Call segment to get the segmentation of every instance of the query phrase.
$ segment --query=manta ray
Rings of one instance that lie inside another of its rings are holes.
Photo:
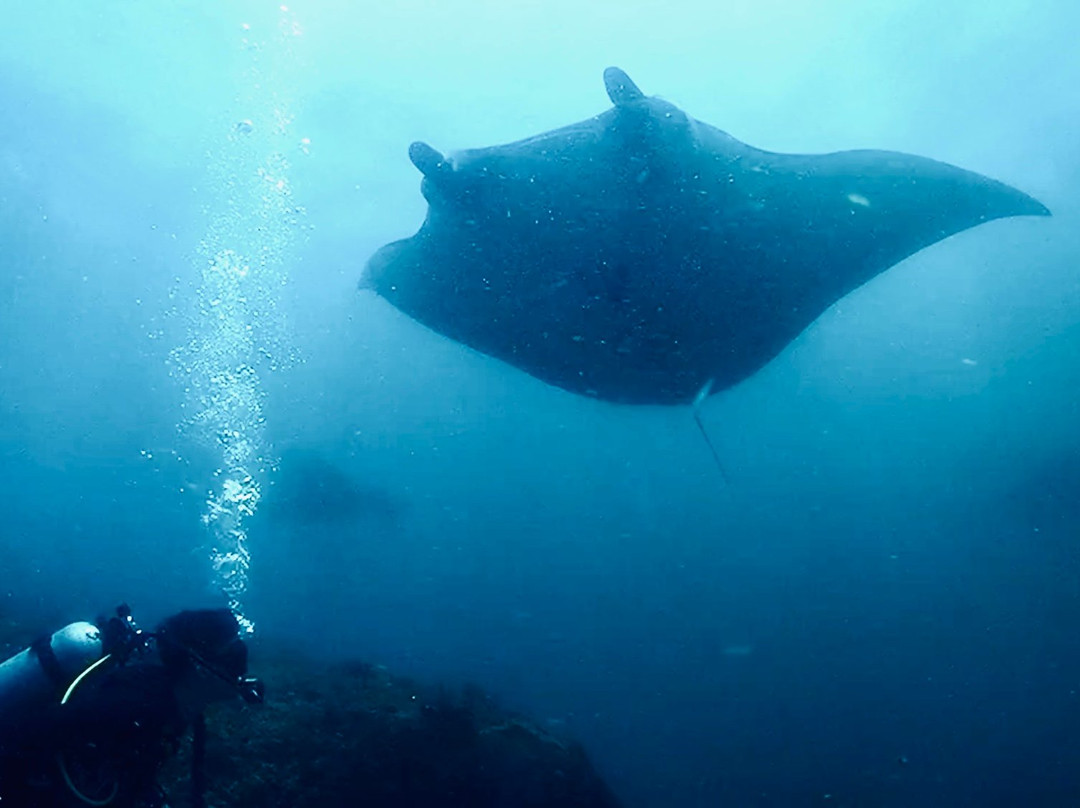
[[[421,189],[430,209],[416,235],[384,246],[368,262],[361,283],[428,328],[565,390],[614,402],[637,404],[686,404],[745,380],[766,365],[833,303],[905,258],[953,234],[994,219],[1024,215],[1049,216],[1046,206],[1015,188],[973,172],[923,157],[890,151],[857,150],[815,155],[779,154],[756,149],[659,98],[646,96],[621,69],[612,67],[603,76],[612,108],[594,118],[509,144],[445,155],[423,142],[412,143],[408,156],[423,175]]]

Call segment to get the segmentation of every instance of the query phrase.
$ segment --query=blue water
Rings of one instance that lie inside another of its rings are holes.
[[[186,606],[220,602],[223,579],[210,558],[223,544],[206,512],[240,466],[258,494],[239,523],[250,559],[235,597],[261,638],[288,640],[327,658],[357,655],[431,680],[475,681],[553,729],[578,737],[627,806],[1065,806],[1080,803],[1080,661],[1075,632],[1080,596],[1080,237],[1076,9],[1066,1],[1029,2],[613,3],[294,3],[60,3],[5,8],[0,55],[0,614],[39,621],[81,619],[127,599],[146,621]],[[430,333],[355,286],[365,259],[383,243],[413,233],[425,210],[406,145],[421,138],[444,150],[505,142],[587,117],[607,107],[600,72],[611,63],[625,68],[643,88],[759,147],[800,153],[873,146],[927,154],[1014,184],[1048,204],[1054,219],[996,221],[929,248],[840,302],[761,374],[706,403],[702,415],[725,464],[721,477],[687,410],[612,406],[563,393]],[[200,431],[192,376],[177,351],[215,333],[204,272],[222,248],[238,251],[250,267],[228,313],[239,332],[209,355],[221,368],[250,367],[251,399]],[[335,518],[312,517],[283,462],[312,457],[370,494],[367,508]],[[264,194],[249,184],[269,164],[274,177]]]

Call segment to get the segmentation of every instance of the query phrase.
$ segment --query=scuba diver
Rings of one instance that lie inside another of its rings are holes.
[[[247,676],[247,646],[240,637],[237,617],[228,609],[189,610],[170,616],[152,633],[138,628],[127,606],[120,606],[112,618],[72,624],[34,642],[30,647],[0,665],[0,808],[70,808],[90,806],[117,808],[167,808],[167,799],[156,778],[163,762],[178,749],[180,740],[192,729],[192,794],[188,803],[198,808],[204,805],[202,764],[205,746],[204,709],[210,704],[239,697],[249,704],[263,701],[262,682]]]

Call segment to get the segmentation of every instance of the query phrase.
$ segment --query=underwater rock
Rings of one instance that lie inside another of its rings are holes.
[[[620,804],[594,770],[580,745],[545,731],[527,719],[501,710],[476,687],[457,691],[425,687],[364,662],[333,665],[285,656],[267,662],[266,648],[254,651],[253,666],[267,683],[266,704],[248,710],[227,706],[208,714],[209,737],[205,765],[207,787],[206,804],[221,808],[330,808],[341,806],[432,808],[504,808],[615,808]],[[171,798],[188,794],[190,752],[186,744],[163,782]]]

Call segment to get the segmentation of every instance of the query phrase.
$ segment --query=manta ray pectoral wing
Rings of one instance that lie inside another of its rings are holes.
[[[1022,191],[981,174],[928,158],[904,153],[872,150],[855,150],[815,156],[792,156],[787,159],[794,171],[812,173],[822,185],[825,192],[841,191],[852,205],[869,210],[875,209],[904,216],[920,209],[933,216],[942,215],[957,230],[993,219],[1026,215],[1047,216],[1051,213],[1042,203]]]
[[[766,170],[744,172],[736,184],[742,186],[741,213],[726,212],[719,216],[727,230],[735,229],[749,239],[753,233],[785,233],[785,237],[764,250],[773,255],[761,268],[805,267],[818,273],[820,298],[813,317],[835,300],[900,261],[941,240],[988,221],[1015,216],[1047,216],[1051,213],[1042,203],[1012,186],[955,166],[915,155],[882,151],[860,150],[821,155],[768,155],[761,158]]]

